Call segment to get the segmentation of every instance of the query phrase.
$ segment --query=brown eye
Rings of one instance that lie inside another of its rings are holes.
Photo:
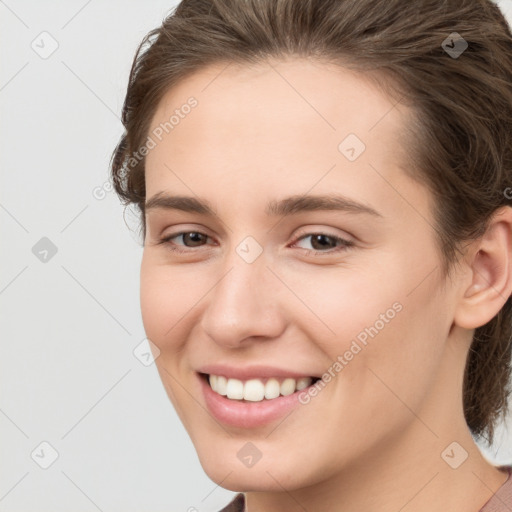
[[[324,253],[329,252],[337,252],[344,249],[344,248],[353,246],[354,242],[344,239],[340,237],[323,233],[310,233],[299,238],[295,243],[296,244],[299,242],[311,238],[310,242],[311,248],[307,247],[301,247],[307,250],[311,251],[311,250]]]
[[[191,232],[181,232],[169,235],[160,239],[158,243],[164,245],[168,246],[172,250],[178,252],[188,252],[187,249],[182,249],[182,247],[189,248],[199,247],[203,245],[209,238],[206,234],[199,232],[189,231]],[[182,243],[177,243],[172,240],[179,239],[181,238]]]
[[[177,236],[181,236],[183,241],[186,246],[190,247],[194,247],[200,245],[201,245],[201,241],[205,241],[208,237],[202,233],[196,232],[186,232],[181,234]]]
[[[311,244],[313,249],[317,250],[328,249],[336,247],[336,240],[332,237],[325,235],[321,234],[311,235]]]

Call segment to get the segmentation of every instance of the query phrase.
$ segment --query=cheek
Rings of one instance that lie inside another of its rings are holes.
[[[186,318],[202,295],[200,280],[194,278],[192,274],[183,270],[175,270],[168,265],[160,264],[150,255],[144,254],[141,265],[140,280],[140,300],[141,312],[144,328],[148,337],[158,345],[161,350],[171,347],[179,337],[179,332],[186,323]]]
[[[393,421],[388,415],[392,411],[395,418],[409,419],[409,411],[405,404],[413,410],[418,410],[432,389],[442,360],[445,343],[449,328],[446,312],[449,308],[440,293],[432,288],[426,286],[409,295],[409,291],[396,289],[396,293],[388,296],[385,301],[372,310],[373,316],[368,316],[368,325],[362,326],[354,338],[358,342],[358,335],[363,334],[367,344],[359,343],[361,350],[345,370],[350,382],[373,407],[373,417],[380,416],[383,426],[388,421],[391,425]],[[386,318],[386,307],[393,301],[402,308],[386,323],[376,321],[382,312]]]
[[[353,347],[354,341],[362,347],[369,346],[371,340],[381,337],[395,323],[399,322],[404,310],[403,298],[399,292],[399,283],[395,281],[387,283],[381,277],[384,273],[374,272],[370,273],[361,269],[347,266],[347,268],[319,269],[302,272],[298,275],[292,276],[289,272],[287,279],[300,299],[304,306],[296,301],[294,321],[300,324],[314,342],[334,361],[337,356],[352,348],[355,353],[358,346]]]
[[[343,374],[343,379],[332,379],[357,388],[359,393],[366,389],[371,403],[372,388],[379,387],[385,393],[390,393],[385,384],[413,402],[417,401],[427,391],[442,356],[442,351],[450,325],[447,300],[440,291],[437,276],[432,275],[419,286],[417,285],[431,269],[410,268],[406,270],[396,260],[387,264],[377,272],[363,274],[355,269],[339,270],[337,276],[307,276],[296,284],[298,293],[309,308],[323,322],[300,320],[303,329],[309,334],[331,363],[326,369],[337,376]]]

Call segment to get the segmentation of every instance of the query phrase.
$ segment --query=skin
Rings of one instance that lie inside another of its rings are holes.
[[[500,209],[485,236],[470,245],[452,280],[443,277],[433,229],[432,198],[428,191],[405,174],[406,156],[402,132],[412,112],[384,95],[360,75],[322,62],[292,58],[248,66],[216,64],[193,74],[167,92],[153,118],[152,129],[164,122],[193,95],[199,102],[148,154],[146,164],[147,200],[160,192],[204,198],[214,206],[215,216],[158,208],[146,211],[147,231],[141,269],[141,311],[147,336],[161,351],[155,363],[170,399],[189,434],[207,476],[226,489],[245,492],[248,511],[422,511],[443,510],[476,512],[506,480],[506,475],[483,458],[465,423],[462,406],[463,369],[474,329],[494,318],[512,291],[510,263],[512,208]],[[376,322],[395,302],[403,307],[308,404],[298,406],[286,419],[247,430],[221,425],[208,413],[194,369],[208,363],[273,365],[321,376],[345,352],[359,333]],[[294,195],[328,194],[336,192],[377,210],[382,217],[341,211],[304,211],[283,218],[265,215],[266,202]],[[352,163],[337,148],[350,132],[365,143],[366,150]],[[252,264],[237,255],[236,246],[249,235],[265,250]],[[263,455],[253,467],[245,467],[236,455],[249,440]],[[354,241],[353,247],[314,244],[315,232]],[[453,457],[469,456],[454,470],[440,455],[453,442],[459,443]],[[178,236],[162,245],[159,239],[184,230],[205,233],[201,240]],[[172,252],[171,245],[188,253]]]

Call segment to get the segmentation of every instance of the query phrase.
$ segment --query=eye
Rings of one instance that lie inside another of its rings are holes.
[[[301,241],[311,238],[310,244],[312,248],[302,247],[310,252],[312,250],[318,253],[327,253],[338,252],[354,245],[354,241],[347,240],[338,236],[332,235],[325,233],[309,233],[297,239],[294,243],[294,245]]]
[[[322,253],[330,253],[342,251],[349,247],[353,246],[354,242],[337,236],[318,232],[320,233],[309,233],[300,237],[294,241],[292,246],[311,237],[311,248],[301,247],[309,252]],[[199,247],[205,244],[210,237],[202,232],[194,231],[186,231],[177,233],[164,237],[159,240],[158,244],[164,244],[168,246],[170,250],[180,253],[193,252],[193,247]],[[173,242],[174,239],[181,240],[182,243]],[[189,249],[182,249],[179,247],[185,247]]]
[[[205,242],[209,237],[204,233],[193,231],[188,232],[182,232],[174,234],[164,237],[159,240],[158,244],[167,244],[171,250],[178,252],[190,252],[179,248],[181,244],[177,244],[171,241],[175,239],[181,239],[184,247],[188,247],[191,248],[201,246],[203,241]]]

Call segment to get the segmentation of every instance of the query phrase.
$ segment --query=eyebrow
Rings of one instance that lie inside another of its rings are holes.
[[[288,216],[302,212],[315,211],[327,211],[331,210],[342,211],[349,213],[368,214],[377,217],[383,217],[381,214],[371,207],[340,195],[295,195],[279,200],[271,200],[267,205],[265,212],[269,216]],[[189,196],[170,195],[160,191],[145,202],[145,211],[156,209],[172,210],[173,209],[193,213],[212,216],[217,216],[213,208],[207,200]]]

